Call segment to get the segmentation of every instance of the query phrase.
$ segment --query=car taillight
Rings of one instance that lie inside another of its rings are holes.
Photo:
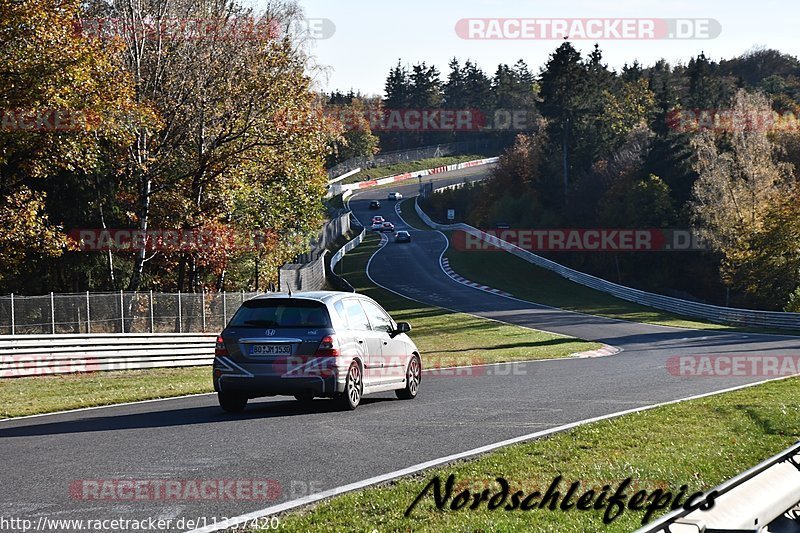
[[[229,355],[227,348],[225,347],[224,340],[222,336],[218,336],[216,341],[215,350],[215,357],[225,356]]]
[[[319,357],[335,357],[340,355],[339,349],[339,345],[338,341],[335,336],[325,336],[321,341],[316,351],[315,355]]]

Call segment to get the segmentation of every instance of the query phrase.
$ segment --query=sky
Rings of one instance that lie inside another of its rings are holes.
[[[424,61],[437,66],[446,80],[450,58],[470,59],[491,76],[499,63],[512,64],[523,58],[536,74],[561,41],[536,39],[464,39],[456,33],[456,23],[461,19],[714,19],[722,29],[716,39],[572,40],[573,45],[584,53],[590,52],[596,41],[600,45],[605,63],[617,70],[636,59],[646,66],[663,57],[672,63],[684,63],[701,52],[714,59],[735,57],[755,47],[775,48],[791,55],[800,56],[800,3],[786,0],[716,1],[694,0],[646,1],[620,0],[407,0],[386,2],[354,0],[299,0],[308,19],[329,19],[336,27],[331,37],[314,41],[310,50],[322,70],[314,75],[318,90],[326,91],[354,89],[368,95],[382,94],[387,73],[399,61],[409,65]],[[490,30],[489,22],[477,29]]]

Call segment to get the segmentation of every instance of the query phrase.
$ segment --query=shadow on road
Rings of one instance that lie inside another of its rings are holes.
[[[231,414],[223,412],[219,406],[213,405],[162,410],[131,414],[102,416],[98,417],[91,416],[92,412],[76,413],[80,418],[64,421],[48,422],[43,419],[21,420],[25,425],[14,427],[0,427],[0,438],[21,437],[122,430],[209,424],[296,416],[322,414],[339,412],[338,416],[369,416],[369,408],[371,404],[389,401],[400,401],[393,398],[370,397],[362,399],[362,404],[356,412],[341,411],[336,402],[328,399],[316,399],[312,404],[303,404],[294,400],[261,402],[257,399],[252,401],[242,414]],[[14,423],[8,421],[3,424]]]

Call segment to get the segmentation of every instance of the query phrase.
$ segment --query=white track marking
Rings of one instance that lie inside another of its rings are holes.
[[[392,480],[455,461],[472,457],[515,444],[548,436],[591,423],[615,418],[681,402],[704,398],[747,388],[769,382],[787,379],[795,376],[785,376],[711,392],[626,410],[575,422],[493,443],[469,450],[431,460],[388,473],[366,479],[265,508],[205,527],[193,530],[188,533],[209,533],[235,527],[256,519],[288,511],[342,494]]]

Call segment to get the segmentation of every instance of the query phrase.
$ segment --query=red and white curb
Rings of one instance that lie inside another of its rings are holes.
[[[496,163],[500,158],[497,157],[475,160],[411,172],[404,173],[379,179],[360,182],[341,186],[342,190],[359,190],[386,184],[404,181],[414,178],[479,166]]]
[[[471,281],[457,274],[450,266],[448,257],[441,257],[441,268],[450,278],[459,283],[484,291],[504,296],[513,296],[506,292],[484,285]]]

